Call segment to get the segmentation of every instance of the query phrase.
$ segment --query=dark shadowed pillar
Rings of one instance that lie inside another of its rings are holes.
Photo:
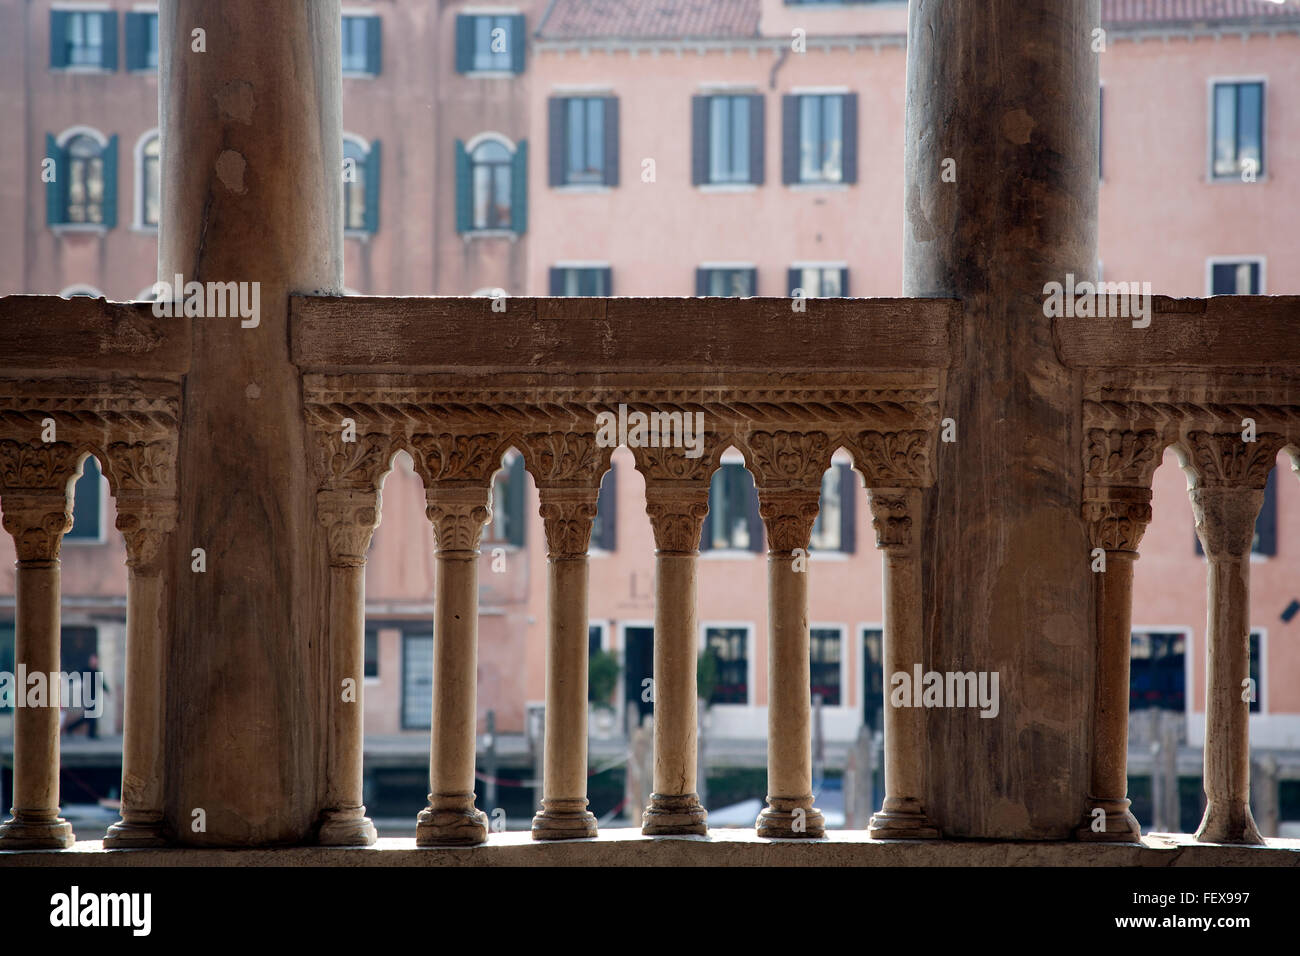
[[[317,485],[305,448],[299,377],[289,357],[288,298],[291,292],[339,294],[342,290],[340,6],[338,0],[298,2],[163,0],[159,14],[163,203],[158,272],[163,281],[257,283],[259,316],[193,318],[193,358],[185,386],[178,464],[179,509],[172,562],[171,657],[168,686],[166,823],[176,841],[190,844],[248,845],[308,840],[322,801],[327,583],[325,532],[315,513]],[[204,548],[205,572],[191,571],[195,548]]]
[[[976,708],[938,708],[928,711],[929,770],[925,805],[945,836],[996,838],[1068,838],[1081,815],[1087,794],[1095,637],[1087,535],[1082,517],[1080,380],[1059,363],[1043,305],[1045,283],[1096,278],[1098,55],[1092,49],[1099,0],[913,0],[910,12],[907,87],[904,291],[908,296],[954,296],[965,302],[960,358],[950,377],[941,414],[955,419],[957,441],[939,444],[936,485],[925,493],[923,562],[927,670],[998,672],[999,713],[986,720]]]

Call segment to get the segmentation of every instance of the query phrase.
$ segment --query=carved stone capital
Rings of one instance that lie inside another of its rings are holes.
[[[657,550],[661,553],[689,554],[698,552],[703,522],[708,514],[708,483],[702,485],[691,482],[680,487],[648,486],[646,492],[646,510],[651,522]]]
[[[175,470],[176,446],[174,441],[166,440],[151,441],[115,442],[108,445],[105,454],[105,472],[111,483],[115,495],[120,499],[133,493],[152,492],[172,496],[175,486]]]
[[[415,466],[427,488],[437,483],[448,482],[482,484],[486,487],[492,476],[501,466],[503,437],[497,433],[463,434],[442,433],[436,434],[414,434],[409,443]]]
[[[748,450],[755,483],[758,488],[820,490],[822,479],[829,466],[835,445],[825,432],[771,431],[753,431],[744,438],[743,443]]]
[[[1196,531],[1206,555],[1211,559],[1244,559],[1250,554],[1254,539],[1256,521],[1263,504],[1264,494],[1263,488],[1210,486],[1191,489],[1189,493],[1195,518]]]
[[[1085,437],[1084,465],[1087,484],[1101,486],[1119,485],[1150,488],[1153,475],[1161,462],[1163,444],[1158,433],[1153,429],[1135,430],[1092,428],[1087,430]]]
[[[932,447],[934,435],[926,430],[910,429],[893,431],[865,430],[850,435],[844,443],[853,455],[855,465],[865,478],[868,487],[896,488],[927,487],[933,482]]]
[[[552,431],[527,434],[520,439],[526,467],[539,488],[553,487],[598,488],[602,476],[608,469],[613,448],[604,448],[597,445],[594,434],[575,432]]]
[[[1152,493],[1149,487],[1114,487],[1088,490],[1083,506],[1083,517],[1087,523],[1091,546],[1109,551],[1122,551],[1137,552],[1140,541],[1152,517],[1151,497]]]
[[[634,457],[638,471],[643,475],[648,487],[653,484],[663,482],[699,482],[707,484],[715,467],[714,454],[706,453],[696,458],[687,457],[683,448],[641,446],[630,449]]]
[[[127,553],[127,566],[137,573],[155,574],[160,571],[159,557],[167,535],[175,529],[178,506],[176,499],[169,494],[121,491],[116,496],[116,513],[115,526],[124,536]]]
[[[1262,490],[1266,485],[1268,475],[1275,463],[1277,454],[1286,442],[1283,436],[1275,434],[1258,434],[1254,442],[1245,442],[1240,432],[1216,433],[1193,431],[1187,435],[1186,442],[1190,459],[1189,463],[1195,474],[1195,486],[1204,488],[1221,487],[1238,487]]]
[[[380,492],[349,489],[326,489],[317,492],[318,515],[327,532],[330,565],[334,567],[363,567],[374,530],[380,522]]]
[[[67,492],[71,481],[80,474],[79,460],[83,450],[67,442],[23,442],[7,439],[0,441],[0,490],[62,494]]]
[[[72,501],[69,495],[49,492],[39,493],[5,492],[0,499],[0,506],[3,510],[3,527],[14,539],[19,563],[49,563],[58,560],[63,535],[71,529],[73,521]]]
[[[778,554],[788,554],[797,549],[808,550],[813,525],[818,515],[820,494],[820,486],[815,491],[804,488],[780,490],[773,490],[760,487],[758,492],[759,498],[759,513],[765,528],[769,553]]]
[[[330,488],[356,490],[366,492],[379,488],[389,470],[395,449],[393,440],[386,434],[374,432],[357,435],[355,441],[344,442],[341,428],[316,427],[314,431],[321,468],[319,473]]]
[[[490,518],[491,489],[485,484],[481,486],[434,487],[426,491],[426,514],[434,528],[437,553],[457,552],[477,553],[484,525]]]
[[[920,489],[911,488],[895,489],[868,488],[867,497],[878,547],[882,550],[903,552],[912,550],[920,544],[913,532],[914,527],[919,519],[921,503]]]
[[[543,520],[548,557],[555,558],[577,557],[585,555],[588,550],[597,508],[597,489],[587,488],[565,489],[541,488],[539,512]]]

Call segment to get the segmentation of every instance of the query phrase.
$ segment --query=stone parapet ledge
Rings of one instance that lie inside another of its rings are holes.
[[[474,847],[416,848],[414,838],[381,838],[371,847],[300,847],[234,850],[199,848],[104,850],[99,840],[79,841],[66,850],[0,852],[0,867],[299,866],[303,867],[508,866],[780,866],[795,865],[901,867],[1103,866],[1150,867],[1300,867],[1300,839],[1268,839],[1265,846],[1234,846],[1197,843],[1189,834],[1150,834],[1137,844],[983,841],[884,841],[867,839],[861,831],[828,831],[824,839],[767,840],[757,838],[753,829],[717,830],[706,836],[646,837],[637,829],[604,829],[596,838],[538,844],[526,830],[492,834],[486,844]]]

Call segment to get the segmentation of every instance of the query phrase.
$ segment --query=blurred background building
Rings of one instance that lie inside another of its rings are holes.
[[[375,0],[343,7],[346,283],[352,294],[898,296],[902,290],[905,3],[756,0],[527,0],[511,4]],[[1300,6],[1263,0],[1102,0],[1100,252],[1096,278],[1141,283],[1169,295],[1300,293]],[[156,7],[129,1],[0,0],[0,291],[148,299],[155,276],[160,205]],[[1144,827],[1193,830],[1202,810],[1206,597],[1201,559],[1188,506],[1155,508],[1134,581],[1130,795]],[[861,484],[843,456],[826,475],[809,573],[820,806],[852,824],[880,791],[873,739],[882,725],[880,563]],[[433,549],[420,481],[402,454],[384,486],[384,519],[369,554],[366,662],[367,802],[378,821],[395,816],[407,830],[425,792],[431,693]],[[765,783],[766,679],[763,534],[752,482],[737,452],[714,477],[700,569],[701,687],[710,804],[750,825]],[[545,661],[545,552],[535,490],[517,455],[506,454],[481,562],[479,804],[524,822],[535,808]],[[621,449],[602,488],[591,566],[592,802],[598,817],[644,804],[646,731],[633,732],[652,712],[653,546],[640,477]],[[1256,817],[1264,834],[1300,834],[1300,487],[1273,474],[1256,532],[1251,636]],[[63,547],[64,669],[83,670],[96,653],[111,692],[96,736],[64,742],[64,804],[111,802],[119,786],[126,558],[104,482],[91,459],[76,487],[76,522]],[[0,536],[0,670],[13,669],[13,554],[9,536]],[[1184,479],[1171,451],[1154,479],[1157,500],[1186,499]],[[222,55],[215,25],[198,55]],[[980,169],[952,168],[958,181],[979,183]],[[70,173],[45,182],[45,158]],[[792,327],[791,349],[818,332]]]

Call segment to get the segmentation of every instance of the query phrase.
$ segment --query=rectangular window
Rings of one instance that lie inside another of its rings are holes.
[[[403,633],[403,659],[401,721],[403,729],[427,729],[431,727],[433,692],[433,635],[429,633]]]
[[[810,656],[811,693],[814,697],[821,695],[823,706],[841,706],[841,663],[842,631],[838,628],[811,628],[810,633]]]
[[[810,549],[822,551],[841,551],[842,535],[842,482],[839,468],[833,467],[827,471],[823,478],[818,513],[813,526],[810,541]]]
[[[379,632],[376,626],[366,625],[364,633],[364,654],[363,677],[368,678],[379,678]]]
[[[1239,261],[1211,262],[1210,295],[1257,295],[1262,293],[1262,259],[1244,259]]]
[[[115,70],[117,53],[116,12],[107,10],[51,10],[50,15],[50,64],[52,69],[81,68]]]
[[[342,41],[342,70],[344,74],[361,75],[377,75],[380,71],[381,30],[381,17],[369,15],[346,15],[342,17],[341,31]]]
[[[84,463],[82,475],[74,485],[74,521],[72,529],[65,535],[65,540],[88,543],[102,543],[105,539],[103,522],[104,500],[104,482],[96,459],[90,456]]]
[[[618,100],[608,96],[578,96],[573,97],[553,97],[549,102],[549,183],[553,186],[576,185],[618,185]]]
[[[885,689],[883,666],[883,632],[881,628],[869,627],[862,630],[864,700],[863,705],[863,724],[873,732],[883,730],[883,716]]]
[[[756,294],[756,269],[752,267],[705,267],[697,270],[696,287],[696,294],[703,296],[748,297]]]
[[[462,74],[485,73],[523,73],[526,42],[523,16],[516,14],[463,14],[456,17],[456,70]]]
[[[1130,691],[1130,712],[1147,709],[1185,710],[1185,683],[1186,637],[1183,633],[1133,632],[1131,636]]]
[[[1214,178],[1236,178],[1248,173],[1254,177],[1264,174],[1264,85],[1262,81],[1249,82],[1215,82],[1212,89],[1213,128],[1212,133],[1212,170]]]
[[[848,295],[848,268],[841,266],[796,266],[791,268],[788,275],[789,293],[792,297],[800,295],[806,298],[823,298],[843,297]]]
[[[550,270],[550,295],[555,296],[611,296],[611,270],[607,267],[557,267]]]
[[[752,478],[743,463],[724,463],[713,474],[710,485],[709,508],[702,535],[701,549],[730,550],[760,550],[763,545],[763,535],[758,510],[757,495]]]
[[[717,680],[709,704],[748,704],[748,630],[742,627],[707,627],[705,634],[705,651],[715,656]]]

